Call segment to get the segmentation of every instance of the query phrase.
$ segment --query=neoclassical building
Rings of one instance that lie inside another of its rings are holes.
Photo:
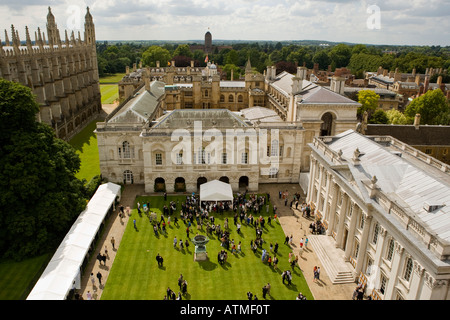
[[[355,277],[366,286],[366,293],[374,299],[393,300],[399,299],[416,300],[448,300],[450,296],[450,207],[450,167],[406,144],[389,136],[364,136],[351,130],[332,137],[316,137],[310,145],[311,151],[311,165],[307,201],[312,202],[316,212],[316,218],[320,218],[326,229],[326,234],[318,237],[331,237],[337,248],[343,252],[345,260],[352,265]]]
[[[61,40],[60,33],[50,8],[47,17],[47,38],[40,28],[35,33],[35,40],[32,41],[27,26],[25,45],[21,42],[18,31],[11,25],[11,41],[5,29],[5,42],[0,41],[0,77],[10,81],[15,81],[31,88],[40,106],[40,111],[37,115],[37,121],[51,125],[59,138],[68,140],[99,114],[101,110],[101,99],[99,85],[94,23],[88,7],[85,17],[85,23],[84,40],[79,33],[76,39],[73,30],[70,36],[65,30],[65,39]]]
[[[164,69],[164,75],[155,78],[153,70],[143,69],[141,83],[107,118],[103,123],[97,123],[97,135],[102,176],[112,182],[145,184],[146,192],[165,190],[169,192],[184,190],[191,192],[198,190],[199,184],[209,180],[218,179],[229,182],[234,191],[244,188],[257,192],[259,183],[296,183],[307,178],[310,164],[308,143],[313,141],[314,136],[334,134],[357,127],[356,112],[359,104],[343,96],[337,88],[342,83],[333,83],[333,91],[316,85],[306,80],[303,69],[299,68],[297,76],[284,72],[277,75],[273,67],[269,76],[254,72],[248,60],[244,81],[221,81],[217,75],[215,65],[211,63],[198,74],[192,74],[180,81],[180,74],[173,65]],[[233,130],[246,137],[246,145],[236,143],[215,151],[208,150],[209,141],[204,142],[201,146],[192,144],[181,153],[175,151],[179,141],[172,136],[180,130],[187,130],[191,136],[196,124],[200,123],[202,135],[208,132],[219,132],[223,140]],[[267,157],[273,160],[276,156],[278,163],[267,162]],[[191,72],[188,67],[180,72]],[[265,143],[265,133],[268,137]]]

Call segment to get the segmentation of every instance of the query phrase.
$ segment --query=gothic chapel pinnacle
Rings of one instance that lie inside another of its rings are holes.
[[[84,40],[79,31],[76,37],[72,29],[69,38],[68,30],[64,31],[65,38],[63,42],[55,18],[49,6],[47,17],[47,37],[38,26],[34,42],[31,39],[28,27],[25,27],[26,39],[25,44],[20,40],[19,33],[12,24],[10,38],[6,29],[4,45],[0,38],[0,77],[10,81],[14,81],[29,87],[36,97],[40,110],[36,117],[39,122],[47,123],[53,128],[57,137],[68,140],[99,115],[101,111],[101,99],[98,72],[94,22],[88,6],[85,18]]]

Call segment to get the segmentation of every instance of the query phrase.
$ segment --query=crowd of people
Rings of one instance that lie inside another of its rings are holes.
[[[187,282],[184,278],[182,274],[179,275],[178,282],[179,290],[178,294],[174,293],[176,292],[169,287],[168,287],[166,291],[166,295],[164,296],[163,300],[182,300],[183,298],[187,293]]]
[[[238,254],[242,252],[241,242],[230,238],[231,224],[233,224],[238,235],[242,226],[254,227],[256,237],[250,240],[250,248],[254,253],[261,252],[261,261],[274,269],[278,268],[279,260],[277,256],[279,248],[278,242],[268,244],[269,249],[265,249],[264,233],[267,229],[266,224],[271,225],[273,220],[277,220],[277,209],[274,205],[270,214],[270,194],[260,195],[244,193],[235,196],[233,201],[201,202],[198,195],[194,194],[186,196],[185,202],[171,201],[162,208],[162,213],[159,220],[155,218],[156,213],[150,211],[150,203],[148,202],[142,206],[138,201],[137,207],[139,215],[142,211],[148,216],[155,233],[167,234],[167,227],[171,222],[178,227],[178,220],[186,225],[186,237],[184,241],[174,236],[173,247],[182,250],[189,247],[189,238],[192,226],[196,225],[198,230],[203,230],[204,225],[206,229],[206,234],[213,238],[215,236],[222,248],[217,255],[217,260],[220,265],[226,265],[229,251],[233,254]],[[188,284],[179,279],[180,290],[177,294],[168,287],[164,300],[181,300]],[[292,270],[285,270],[281,274],[283,284],[292,285]],[[221,220],[223,225],[216,223],[216,214],[221,215],[229,210],[233,212],[233,222],[227,217]],[[298,262],[298,255],[289,252],[289,263],[293,271]],[[309,217],[311,213],[311,207],[303,202],[300,209],[305,217]],[[295,193],[291,202],[291,207],[299,208],[300,194]],[[270,292],[270,284],[263,286],[262,295],[264,299]],[[285,243],[292,248],[293,235],[286,236]],[[287,201],[289,196],[288,191],[280,192],[279,197]],[[319,280],[320,268],[314,269],[314,281]],[[319,230],[322,224],[315,222],[310,227],[314,230]],[[257,296],[248,291],[247,296],[250,300],[258,300]],[[158,254],[156,259],[160,268],[163,264],[163,258]],[[300,249],[307,245],[307,240],[301,239]],[[307,298],[300,292],[296,300],[304,300]],[[262,212],[266,211],[263,217]],[[179,220],[177,214],[179,212]]]

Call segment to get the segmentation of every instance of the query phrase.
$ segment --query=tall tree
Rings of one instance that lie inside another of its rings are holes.
[[[363,115],[365,111],[367,111],[370,119],[372,113],[378,108],[378,101],[380,97],[372,90],[362,90],[358,92],[358,101],[361,105],[362,106],[358,108],[357,113],[360,117],[361,116]]]
[[[84,185],[74,176],[80,167],[80,160],[74,149],[67,143],[55,137],[53,130],[47,125],[34,121],[39,108],[33,97],[30,89],[19,84],[0,79],[0,122],[5,125],[1,127],[0,160],[0,255],[11,258],[19,259],[42,253],[54,248],[62,239],[79,213],[84,209],[86,202]]]
[[[142,57],[143,64],[146,66],[154,67],[156,66],[156,62],[159,61],[161,67],[165,67],[170,60],[171,59],[171,55],[169,51],[165,48],[163,48],[159,46],[153,45],[143,52]]]
[[[449,103],[443,93],[440,89],[437,89],[428,91],[423,95],[415,99],[406,107],[405,111],[405,115],[411,119],[413,119],[417,113],[421,115],[420,120],[421,124],[436,125],[446,125],[450,124],[447,121],[448,117],[446,116],[450,111]]]

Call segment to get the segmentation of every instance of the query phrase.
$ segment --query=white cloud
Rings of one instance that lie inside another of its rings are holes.
[[[380,0],[376,1],[368,0],[227,0],[86,0],[19,0],[0,5],[0,27],[10,30],[11,23],[22,33],[26,25],[34,32],[39,25],[45,31],[47,5],[51,6],[61,31],[66,28],[68,16],[67,9],[70,5],[79,6],[83,21],[86,6],[90,7],[96,26],[97,40],[165,40],[201,40],[209,26],[213,39],[262,40],[296,40],[311,39],[360,43],[391,44],[449,45],[450,15],[450,0]],[[368,30],[366,23],[369,15],[366,11],[367,7],[373,4],[379,5],[381,16],[381,30]]]

